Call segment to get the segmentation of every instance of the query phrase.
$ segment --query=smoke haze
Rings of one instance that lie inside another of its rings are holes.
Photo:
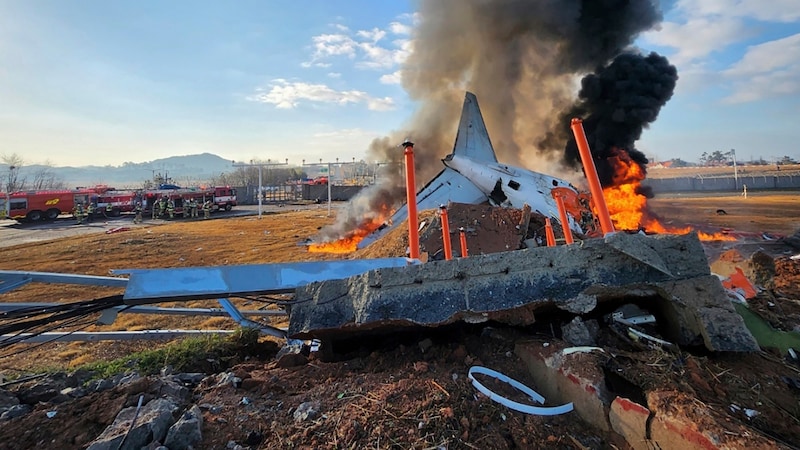
[[[568,114],[579,111],[599,124],[610,123],[590,110],[597,105],[606,107],[600,114],[617,111],[600,99],[613,83],[610,77],[624,74],[625,68],[637,65],[629,61],[615,66],[612,60],[627,51],[625,58],[642,57],[633,53],[630,47],[639,34],[656,26],[663,16],[652,0],[424,0],[419,3],[419,22],[412,33],[413,49],[402,70],[403,86],[417,106],[417,111],[403,130],[373,141],[369,150],[370,159],[402,163],[402,140],[409,138],[416,143],[415,152],[417,190],[443,168],[440,159],[451,152],[465,90],[476,94],[499,161],[574,180],[578,180],[574,156],[565,156],[565,148],[570,137]],[[354,202],[361,205],[400,204],[405,197],[401,170],[383,178],[382,186],[362,191],[371,200]],[[630,132],[625,141],[603,137],[602,142],[617,145],[631,145],[641,132],[642,124],[636,132]],[[582,84],[581,101],[575,105],[579,79],[599,67],[609,72],[587,77]],[[361,217],[370,215],[369,211],[351,208],[348,213]],[[638,110],[624,114],[626,124],[638,116]],[[650,64],[652,70],[664,69],[660,64]],[[655,118],[655,114],[642,114],[642,119]],[[605,135],[598,131],[594,139]]]

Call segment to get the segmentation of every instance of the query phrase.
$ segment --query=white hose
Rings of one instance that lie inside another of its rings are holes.
[[[529,396],[534,402],[544,404],[545,400],[543,396],[521,383],[500,373],[484,367],[478,366],[474,366],[469,369],[468,376],[475,388],[492,400],[509,408],[523,413],[548,416],[553,415],[557,415],[569,412],[573,410],[573,403],[568,403],[560,406],[552,407],[543,407],[533,406],[516,402],[501,396],[488,389],[473,376],[474,372],[486,375],[508,384]]]

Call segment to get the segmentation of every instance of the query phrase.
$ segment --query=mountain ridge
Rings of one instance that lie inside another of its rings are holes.
[[[36,173],[46,170],[50,171],[56,179],[63,180],[67,188],[73,188],[78,186],[111,185],[118,187],[138,187],[151,180],[158,175],[171,179],[178,184],[192,185],[208,181],[224,172],[229,172],[234,169],[232,161],[208,152],[199,154],[176,156],[171,156],[141,163],[125,162],[118,166],[107,165],[103,166],[51,166],[38,164],[24,165],[20,168],[19,179],[25,178],[30,182]],[[9,169],[9,165],[0,163],[0,180],[6,179],[4,175]],[[0,186],[1,191],[5,186]]]

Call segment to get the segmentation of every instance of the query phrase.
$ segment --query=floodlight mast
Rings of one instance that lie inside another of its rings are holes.
[[[281,166],[288,165],[288,158],[286,158],[284,163],[272,163],[270,158],[267,161],[267,163],[257,163],[252,160],[248,163],[236,163],[235,160],[232,164],[233,167],[258,167],[258,172],[259,178],[258,185],[258,218],[261,219],[262,217],[262,170],[264,167]]]

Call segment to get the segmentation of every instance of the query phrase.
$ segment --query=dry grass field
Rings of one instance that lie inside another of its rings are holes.
[[[394,344],[338,362],[319,361],[314,355],[306,366],[279,368],[271,357],[247,361],[230,368],[252,388],[199,387],[193,392],[196,403],[215,405],[221,412],[204,414],[202,449],[225,448],[229,441],[246,442],[257,436],[250,448],[566,448],[627,448],[619,436],[587,427],[573,415],[541,417],[517,413],[477,395],[465,374],[470,365],[484,365],[526,382],[525,367],[514,355],[514,338],[498,338],[498,332],[463,332],[433,339],[432,347],[426,351],[417,342]],[[108,275],[110,269],[188,267],[397,256],[404,256],[404,231],[397,229],[368,248],[346,256],[308,252],[303,242],[335,219],[318,210],[251,216],[147,225],[112,234],[98,233],[4,247],[0,269],[95,275]],[[770,354],[700,355],[653,350],[622,353],[615,358],[619,370],[639,381],[643,389],[671,389],[688,404],[705,407],[713,416],[701,420],[733,431],[744,448],[753,448],[765,434],[795,446],[800,439],[797,397],[779,377],[795,374],[779,357]],[[82,449],[109,423],[122,403],[135,404],[137,396],[110,390],[58,405],[41,404],[31,413],[0,426],[0,449],[43,448]],[[796,194],[755,195],[745,199],[734,196],[695,197],[679,196],[652,199],[651,207],[666,223],[726,228],[751,233],[791,234],[799,226],[800,202]],[[74,343],[8,347],[0,357],[0,373],[13,376],[35,369],[71,369],[91,361],[112,359],[159,345],[152,342]],[[149,328],[235,328],[231,319],[121,314],[113,326],[101,327],[88,322],[85,330],[135,330]],[[72,302],[118,293],[112,289],[33,284],[0,296],[0,302]],[[293,408],[312,399],[320,402],[324,417],[298,424],[292,417]],[[728,411],[731,403],[760,410],[755,420]],[[212,307],[214,302],[184,302],[177,306]],[[260,305],[237,300],[239,307],[254,309]],[[550,335],[532,337],[548,343],[555,341]],[[772,305],[797,300],[769,298]],[[49,410],[59,411],[54,418],[44,415]]]
[[[702,228],[721,228],[752,233],[760,233],[764,232],[786,236],[800,230],[800,191],[779,193],[763,192],[749,193],[747,197],[734,194],[706,194],[702,195],[686,194],[669,194],[659,195],[648,201],[649,207],[667,224],[678,226],[683,224]]]
[[[334,222],[335,216],[328,217],[322,209],[263,215],[262,220],[252,216],[187,222],[178,221],[132,229],[114,234],[96,233],[49,241],[28,243],[4,249],[0,269],[107,276],[112,269],[187,267],[344,259],[358,257],[402,256],[406,244],[395,242],[379,242],[355,254],[341,255],[308,252],[303,242],[314,237],[320,228]],[[800,228],[800,195],[793,193],[770,194],[760,193],[744,197],[732,195],[701,197],[681,195],[651,199],[649,206],[666,224],[676,226],[690,225],[705,230],[728,229],[748,233],[790,235]],[[152,344],[132,343],[76,343],[52,343],[0,359],[0,372],[26,370],[38,367],[68,368],[100,358],[114,357]],[[139,330],[151,328],[234,328],[231,319],[128,314],[123,314],[110,326],[89,325],[85,331],[116,330]],[[115,289],[65,285],[33,284],[0,296],[1,302],[68,302],[91,299],[119,293]],[[199,301],[167,306],[217,307],[214,302]],[[727,214],[717,214],[721,208]]]
[[[720,166],[718,167],[696,167],[674,168],[663,168],[649,167],[647,170],[647,178],[652,178],[656,179],[661,178],[700,177],[731,176],[735,175],[733,166]],[[800,174],[800,164],[784,165],[778,166],[773,164],[771,165],[737,165],[736,169],[739,175],[771,176],[792,174],[796,175]]]

